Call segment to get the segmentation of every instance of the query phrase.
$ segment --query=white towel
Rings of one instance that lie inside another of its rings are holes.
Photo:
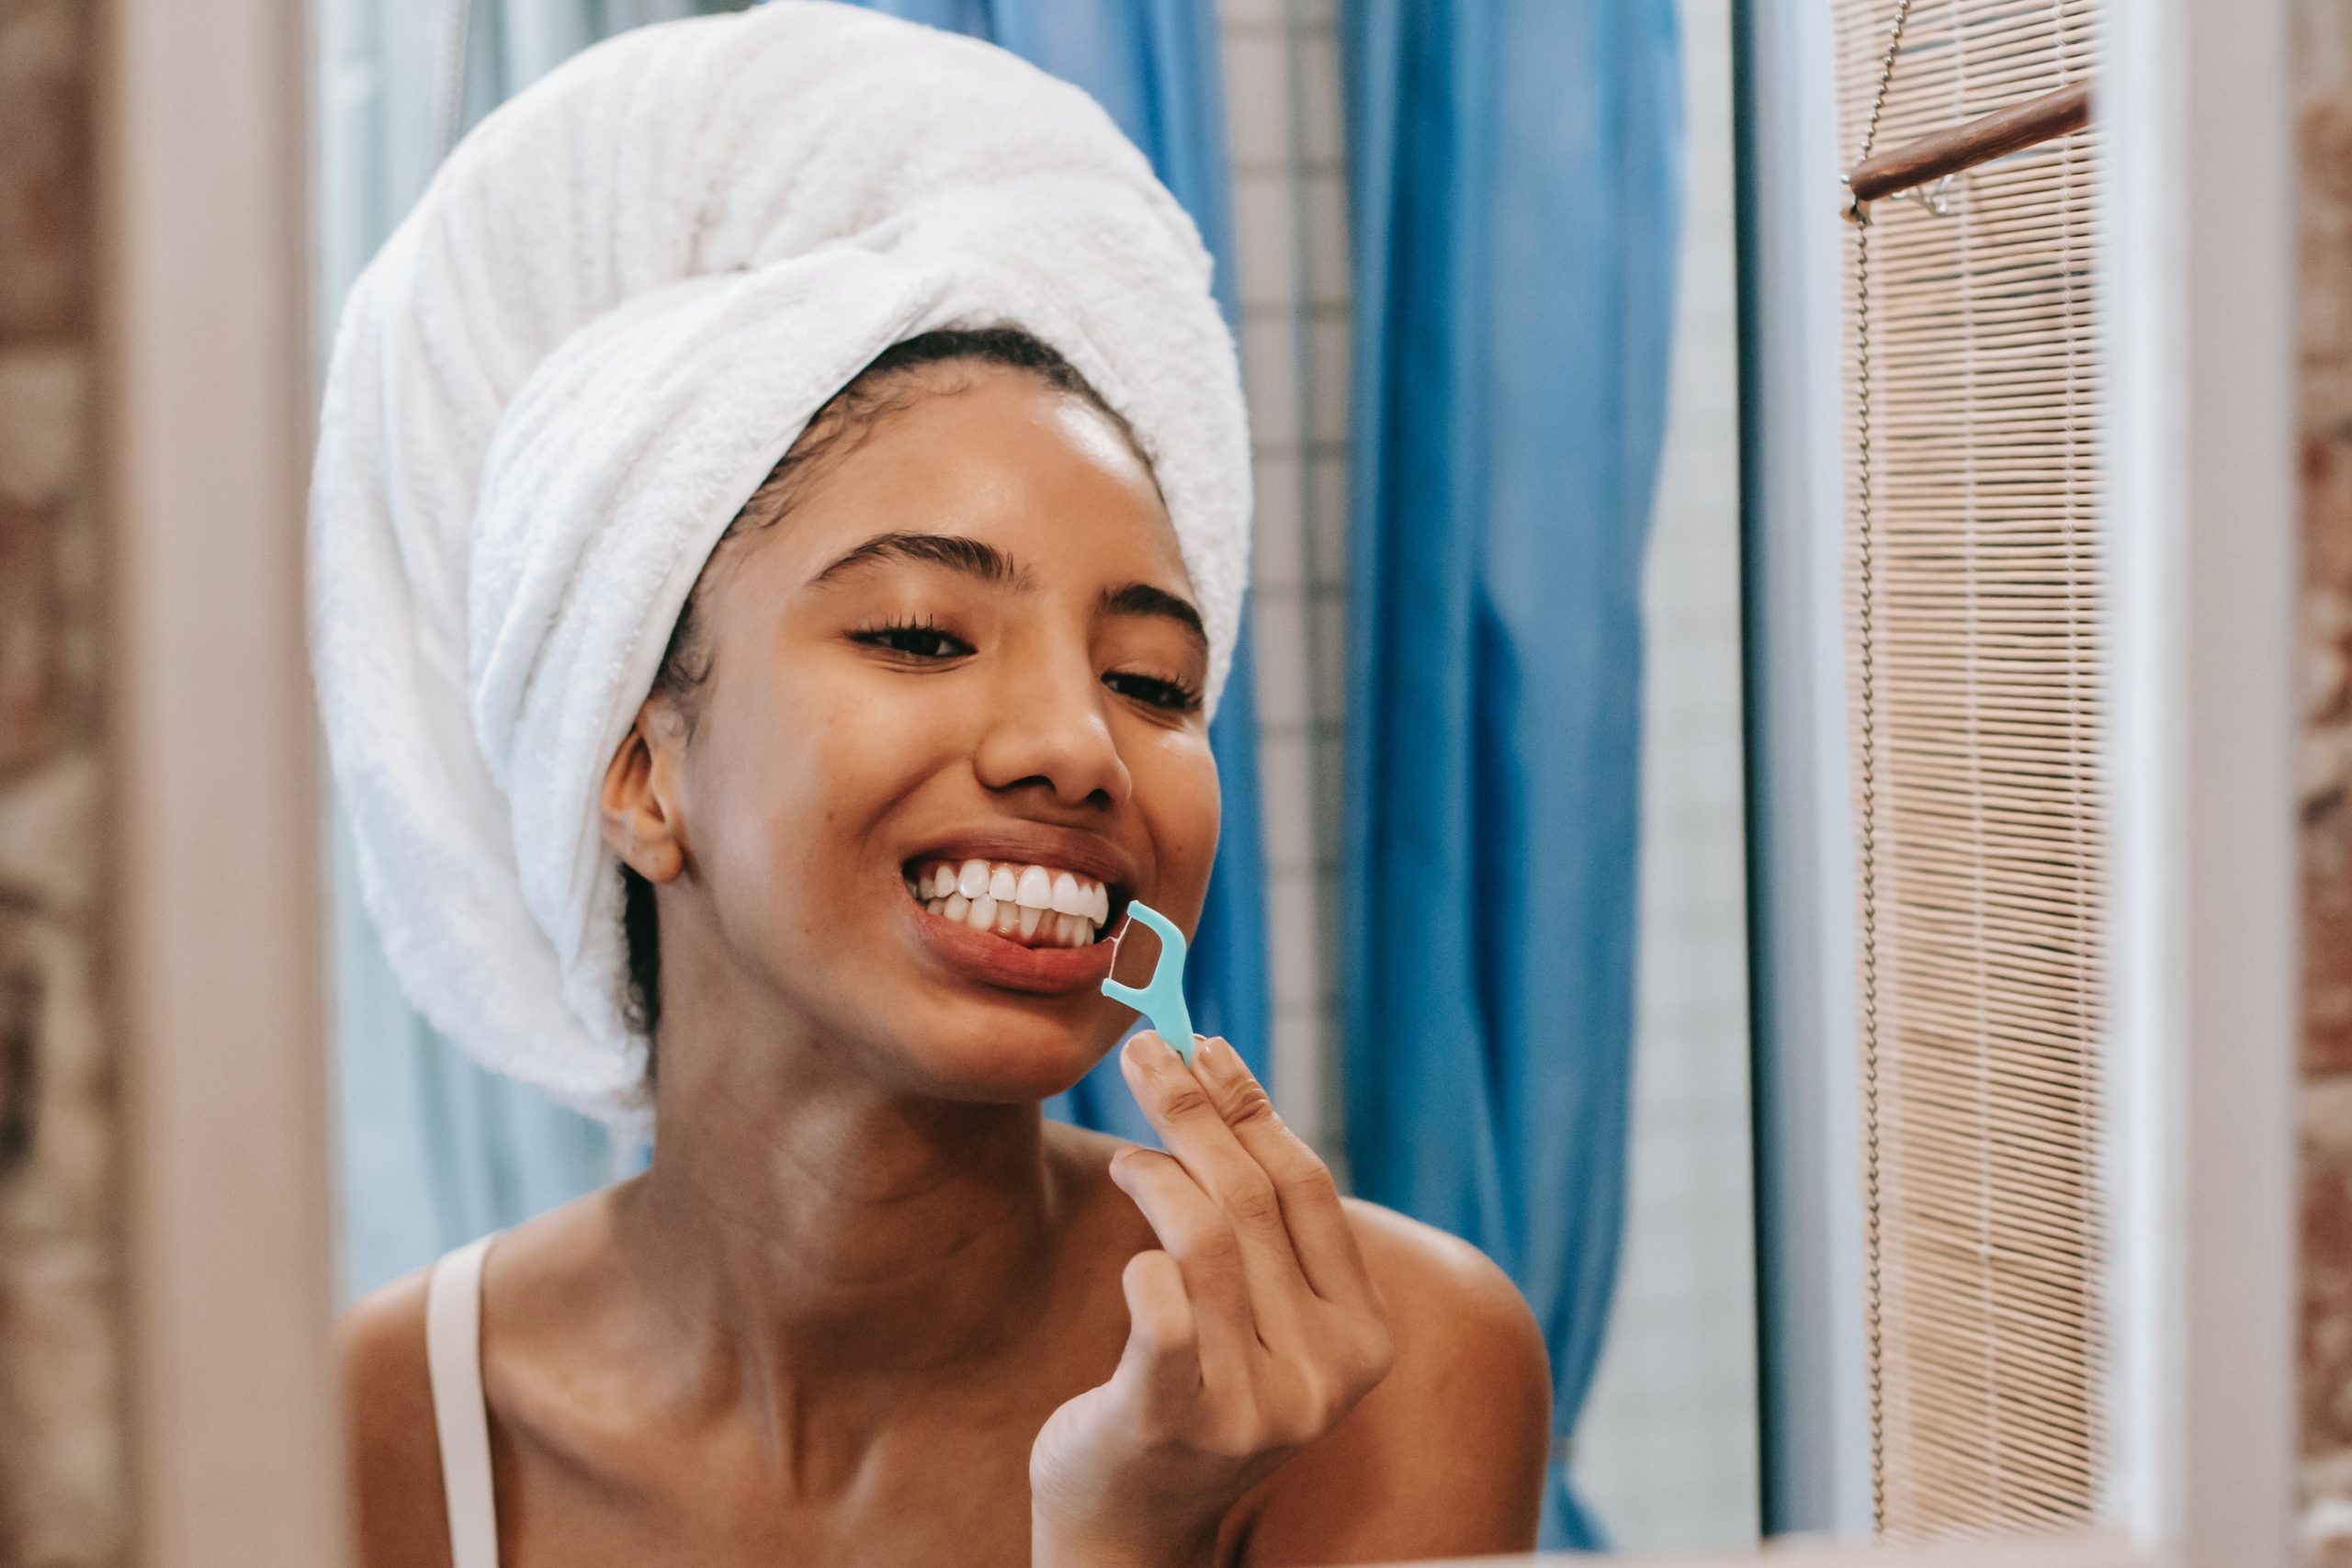
[[[599,835],[597,785],[650,685],[684,599],[717,538],[819,407],[886,346],[931,329],[1013,322],[1058,349],[1128,421],[1154,463],[1210,635],[1212,702],[1231,662],[1248,560],[1250,462],[1237,355],[1210,291],[1211,262],[1191,220],[1092,99],[992,45],[823,0],[775,0],[748,13],[649,26],[585,51],[494,112],[460,144],[350,294],[333,350],[311,498],[309,569],[314,674],[366,901],[405,990],[426,1019],[482,1063],[618,1126],[644,1125],[646,1042],[628,1027],[618,863]]]

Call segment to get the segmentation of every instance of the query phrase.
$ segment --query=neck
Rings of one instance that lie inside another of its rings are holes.
[[[616,1212],[625,1247],[648,1266],[640,1276],[664,1313],[705,1340],[714,1332],[759,1373],[752,1381],[808,1389],[822,1383],[866,1383],[985,1365],[1037,1316],[1046,1292],[1062,1200],[1037,1103],[975,1104],[915,1095],[842,1068],[856,1053],[759,1031],[670,1052],[665,1026],[653,1162]]]

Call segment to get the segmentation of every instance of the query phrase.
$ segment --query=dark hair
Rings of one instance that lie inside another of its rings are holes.
[[[1150,472],[1153,466],[1130,425],[1061,354],[1021,328],[1002,325],[975,329],[942,329],[906,339],[883,351],[824,404],[730,523],[712,550],[674,626],[650,691],[675,699],[690,737],[696,714],[693,698],[710,674],[711,655],[697,610],[715,565],[732,541],[781,521],[828,464],[856,449],[885,417],[933,394],[963,389],[968,383],[921,385],[917,370],[953,364],[998,366],[1026,372],[1056,390],[1081,400],[1111,423]],[[624,863],[624,927],[628,951],[630,1023],[651,1039],[661,1016],[658,925],[654,887],[646,878]]]

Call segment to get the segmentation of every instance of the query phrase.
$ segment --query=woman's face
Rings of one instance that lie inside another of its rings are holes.
[[[689,727],[647,710],[648,788],[668,791],[683,874],[660,887],[664,1020],[695,1010],[677,992],[689,984],[748,987],[752,1011],[859,1060],[840,1065],[924,1092],[989,1101],[1044,1097],[1068,1087],[1101,1056],[1133,1015],[1100,995],[1117,913],[1137,897],[1190,928],[1199,914],[1218,829],[1218,785],[1201,705],[1208,652],[1171,525],[1146,468],[1099,412],[1024,373],[980,364],[914,371],[923,392],[820,467],[781,522],[731,544],[701,600],[709,671]],[[664,1079],[677,1047],[664,1036]]]

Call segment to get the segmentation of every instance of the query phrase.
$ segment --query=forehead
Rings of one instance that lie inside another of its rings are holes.
[[[946,377],[922,374],[902,404],[885,413],[820,467],[775,530],[779,564],[811,574],[867,536],[893,529],[961,534],[987,540],[1048,578],[1057,570],[1189,586],[1171,521],[1148,468],[1112,422],[1086,401],[1024,373],[995,367],[956,367]]]

